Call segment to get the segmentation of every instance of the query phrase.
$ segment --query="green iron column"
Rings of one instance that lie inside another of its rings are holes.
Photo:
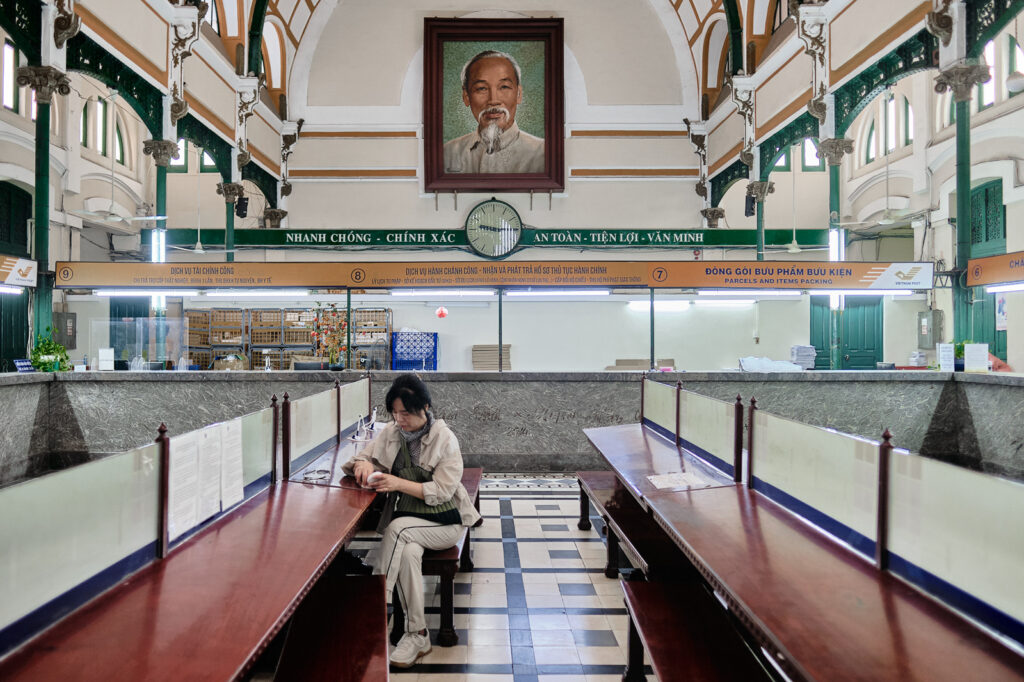
[[[829,315],[830,319],[829,338],[829,361],[830,369],[836,370],[842,368],[840,348],[841,344],[840,323],[842,311],[837,309],[832,309],[830,305]],[[829,214],[838,216],[840,209],[840,165],[829,165]],[[830,229],[836,229],[838,237],[845,242],[845,235],[843,230],[830,224]],[[841,248],[840,255],[844,253],[845,249]]]
[[[244,187],[240,182],[236,183],[226,181],[218,184],[217,189],[217,193],[223,195],[226,203],[225,226],[225,239],[226,261],[233,262],[234,258],[232,251],[234,248],[234,216],[235,202],[244,195]]]
[[[764,202],[768,194],[774,192],[774,183],[766,180],[752,181],[747,185],[747,196],[753,197],[756,204],[757,260],[763,262],[765,249]]]
[[[178,158],[179,154],[177,143],[169,140],[145,140],[143,144],[143,154],[152,156],[156,165],[156,186],[155,207],[156,215],[167,216],[167,173],[171,158]],[[166,348],[167,325],[166,314],[166,307],[154,308],[153,315],[155,319],[156,357],[150,359],[163,360],[169,359],[176,362],[178,358],[168,358]],[[151,262],[164,262],[165,254],[158,250],[159,239],[155,239],[152,247]],[[153,228],[154,234],[159,235],[166,227],[166,222],[157,220]]]
[[[49,244],[49,212],[50,167],[49,159],[51,112],[51,102],[54,94],[66,95],[70,94],[70,82],[66,75],[52,66],[27,66],[18,68],[17,80],[18,86],[28,86],[35,92],[37,107],[35,126],[35,142],[34,255],[38,263],[39,276],[34,296],[33,327],[36,334],[42,333],[48,327],[52,326],[52,294],[54,277],[50,269]],[[35,339],[30,339],[30,343],[34,344]]]
[[[956,203],[956,270],[958,274],[953,281],[954,342],[958,342],[970,338],[970,289],[966,285],[966,273],[970,254],[971,232],[970,112],[970,100],[955,102],[956,130],[956,170],[955,174],[957,198]]]
[[[977,86],[991,79],[988,65],[983,64],[960,64],[941,71],[935,80],[935,91],[940,94],[951,90],[955,102],[956,146],[956,248],[955,275],[953,283],[953,303],[954,341],[961,341],[968,338],[970,314],[970,290],[964,285],[970,252],[971,232],[970,108],[970,102]]]

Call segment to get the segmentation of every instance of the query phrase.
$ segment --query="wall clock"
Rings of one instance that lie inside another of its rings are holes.
[[[499,258],[508,254],[517,246],[522,234],[522,221],[517,211],[507,203],[493,198],[482,202],[470,210],[465,226],[468,243],[475,252],[487,258]]]

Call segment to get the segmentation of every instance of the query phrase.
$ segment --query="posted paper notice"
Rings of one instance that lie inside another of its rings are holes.
[[[199,473],[200,487],[198,521],[203,522],[221,511],[221,469],[222,451],[221,434],[223,425],[213,425],[198,432]]]
[[[243,444],[241,419],[236,419],[221,425],[222,448],[221,483],[221,494],[223,509],[227,510],[244,499],[243,468],[243,459],[242,452]]]
[[[199,497],[198,434],[190,433],[170,439],[169,483],[168,488],[168,530],[169,540],[172,541],[197,525]]]

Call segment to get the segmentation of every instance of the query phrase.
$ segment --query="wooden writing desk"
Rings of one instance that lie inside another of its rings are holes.
[[[681,463],[692,472],[691,457],[638,424],[584,430],[627,489],[642,496],[645,507],[746,626],[792,678],[812,680],[1024,680],[1024,659],[950,610],[860,556],[759,493],[735,484],[685,490],[657,490],[646,479],[646,475],[678,471]]]
[[[287,482],[265,490],[176,549],[165,559],[151,564],[64,619],[15,652],[0,665],[0,678],[8,682],[19,680],[207,680],[219,682],[238,678],[246,671],[294,611],[333,558],[355,532],[359,521],[375,496],[372,491],[346,490]]]

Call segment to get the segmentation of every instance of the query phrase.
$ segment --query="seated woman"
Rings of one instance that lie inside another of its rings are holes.
[[[378,531],[384,534],[375,572],[386,575],[386,593],[389,601],[395,586],[406,615],[406,632],[389,657],[394,667],[408,668],[431,650],[424,612],[424,590],[421,561],[424,549],[445,549],[454,545],[465,526],[472,526],[481,519],[462,483],[463,461],[457,438],[443,420],[436,419],[431,411],[431,397],[425,384],[415,375],[405,374],[396,378],[385,396],[385,407],[394,419],[367,447],[352,457],[343,467],[346,474],[354,476],[360,484],[388,494]]]

